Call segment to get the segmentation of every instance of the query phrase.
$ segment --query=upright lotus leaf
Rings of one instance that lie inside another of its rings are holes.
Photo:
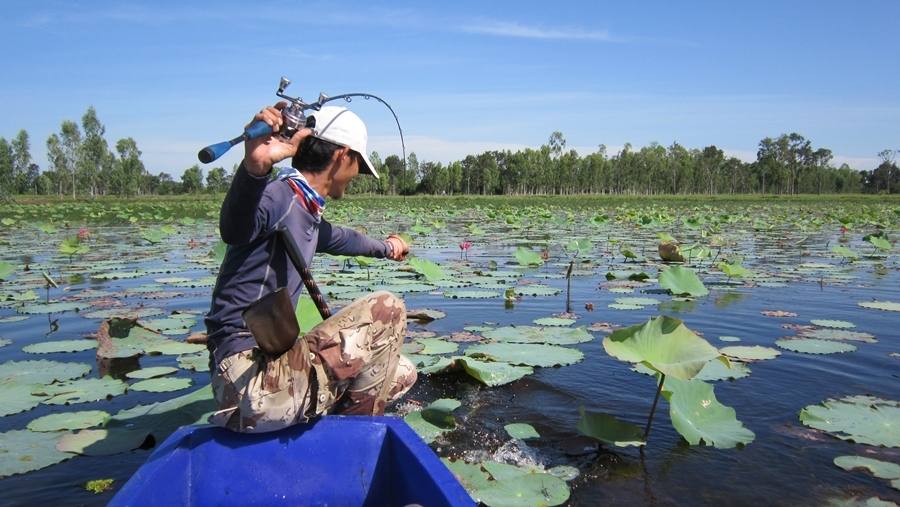
[[[887,251],[891,249],[892,247],[891,243],[885,237],[873,235],[868,235],[865,239],[877,249],[880,250]]]
[[[408,264],[418,273],[425,277],[429,281],[433,281],[446,278],[447,277],[443,269],[438,264],[426,259],[418,257],[413,257],[408,260]]]
[[[853,250],[841,245],[837,245],[832,247],[831,252],[845,259],[855,260],[859,258],[859,254]]]
[[[742,266],[740,261],[731,263],[721,262],[718,265],[719,269],[729,278],[740,278],[752,276],[753,272]]]
[[[305,292],[299,298],[295,314],[298,320],[299,326],[302,333],[308,332],[323,321],[321,314],[312,298]]]
[[[103,426],[111,415],[105,411],[97,410],[84,411],[68,412],[56,414],[51,414],[32,420],[27,426],[28,430],[40,432],[52,432],[66,430],[84,429],[99,426]]]
[[[582,434],[600,441],[620,447],[635,446],[642,446],[646,444],[643,434],[644,430],[637,425],[619,420],[611,415],[596,412],[586,411],[581,406],[579,410],[581,417],[577,424],[577,428]]]
[[[568,365],[581,361],[585,355],[580,351],[555,345],[535,344],[489,343],[472,346],[465,350],[466,355],[476,357],[487,357],[495,361],[507,362],[511,364],[544,367]]]
[[[744,426],[736,417],[736,410],[720,403],[715,396],[713,386],[699,380],[680,380],[676,378],[666,378],[663,394],[669,402],[670,418],[674,427],[691,445],[698,445],[702,442],[717,448],[730,448],[748,444],[754,440],[755,434]]]
[[[54,435],[23,430],[14,430],[0,433],[0,478],[38,470],[65,461],[75,455],[59,451],[56,447],[58,438]]]
[[[540,254],[528,248],[522,247],[518,247],[514,255],[515,258],[521,266],[539,266],[543,264],[543,260]]]
[[[642,363],[670,377],[687,380],[693,377],[711,360],[720,357],[719,351],[704,339],[698,336],[685,326],[681,320],[665,316],[650,319],[645,323],[618,330],[604,338],[603,345],[608,354],[620,360],[635,363]]]
[[[841,399],[829,399],[817,405],[809,405],[800,411],[799,418],[804,425],[825,431],[838,438],[864,444],[889,447],[900,447],[900,412],[900,402],[868,396],[849,396]]]
[[[669,290],[675,295],[685,295],[695,297],[704,296],[710,293],[696,274],[691,268],[680,266],[672,266],[660,272],[658,279],[661,287]]]
[[[442,434],[456,428],[456,421],[451,412],[462,404],[457,400],[451,399],[439,399],[429,405],[422,410],[409,413],[403,418],[416,432],[420,437],[428,443],[432,442]]]
[[[208,254],[215,260],[216,264],[220,264],[224,261],[225,255],[227,251],[227,244],[223,242],[220,238]]]
[[[97,401],[125,393],[128,385],[120,380],[108,376],[100,379],[92,378],[72,380],[57,384],[52,384],[36,389],[31,394],[45,397],[43,404],[60,405]]]
[[[590,253],[594,245],[588,239],[574,239],[565,244],[564,248],[569,255],[576,256],[584,256]]]

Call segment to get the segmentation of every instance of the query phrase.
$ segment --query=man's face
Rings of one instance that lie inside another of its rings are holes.
[[[345,156],[341,156],[339,168],[335,174],[330,188],[329,197],[337,199],[342,197],[350,181],[359,174],[360,156],[351,150],[348,150]]]

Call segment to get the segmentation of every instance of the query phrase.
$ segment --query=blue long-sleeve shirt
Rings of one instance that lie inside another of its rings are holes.
[[[276,234],[277,227],[286,226],[293,235],[303,258],[309,266],[316,251],[340,255],[359,255],[382,258],[387,255],[389,247],[385,242],[372,239],[352,229],[336,226],[310,213],[285,181],[250,175],[241,164],[237,171],[221,208],[219,226],[222,239],[228,246],[212,296],[211,308],[205,319],[208,335],[208,347],[216,364],[230,355],[253,348],[256,344],[241,316],[242,312],[255,301],[280,287],[286,287],[295,308],[303,287],[302,280],[290,261],[283,244]]]

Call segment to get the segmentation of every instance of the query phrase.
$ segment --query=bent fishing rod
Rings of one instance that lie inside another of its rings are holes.
[[[347,93],[329,97],[321,93],[316,101],[309,103],[304,102],[300,97],[290,97],[283,92],[292,82],[283,76],[280,81],[276,95],[288,101],[289,105],[282,110],[283,124],[278,134],[287,141],[299,130],[303,128],[312,128],[315,136],[315,118],[311,116],[307,118],[303,111],[311,110],[318,111],[326,103],[342,99],[349,103],[355,97],[361,97],[366,100],[373,99],[385,105],[394,117],[400,136],[404,167],[406,162],[405,142],[399,120],[392,107],[384,100],[377,96],[367,93]],[[265,121],[258,120],[247,127],[242,134],[230,140],[208,146],[199,151],[198,158],[202,163],[207,164],[219,158],[236,145],[249,140],[273,134],[272,128]]]

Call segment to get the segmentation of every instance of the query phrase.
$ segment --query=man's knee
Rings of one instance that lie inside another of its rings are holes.
[[[369,296],[371,312],[373,319],[386,323],[397,325],[401,323],[405,323],[406,317],[406,308],[403,300],[392,293],[387,291],[377,291]]]

